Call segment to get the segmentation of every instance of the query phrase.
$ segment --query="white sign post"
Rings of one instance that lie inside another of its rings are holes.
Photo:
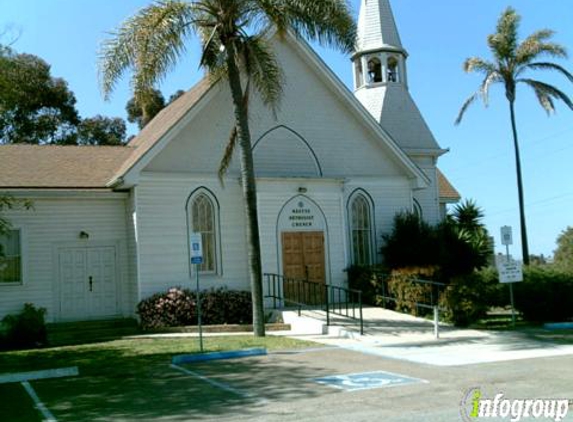
[[[523,276],[522,263],[519,261],[514,261],[509,253],[509,245],[513,245],[512,228],[509,226],[504,226],[500,228],[502,244],[506,246],[506,257],[498,256],[496,263],[499,275],[500,284],[501,283],[509,284],[511,308],[512,308],[512,324],[515,328],[515,312],[513,288],[513,283],[519,282],[523,281]]]
[[[202,237],[201,233],[191,233],[190,238],[190,256],[191,264],[195,265],[196,281],[196,292],[197,308],[197,312],[199,335],[200,348],[201,354],[203,351],[202,325],[201,318],[201,301],[200,294],[199,271],[199,267],[203,262],[203,258]]]

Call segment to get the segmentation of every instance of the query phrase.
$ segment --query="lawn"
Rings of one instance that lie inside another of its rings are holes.
[[[59,421],[98,420],[142,420],[173,414],[191,418],[204,411],[242,405],[237,397],[228,397],[222,392],[198,380],[191,380],[172,370],[169,366],[172,356],[179,354],[199,353],[199,347],[197,338],[163,338],[123,340],[85,345],[0,353],[0,374],[75,366],[79,368],[79,377],[34,381],[30,381],[38,395]],[[258,338],[248,336],[204,337],[204,348],[206,352],[232,350],[256,347],[264,347],[271,351],[315,347],[314,343],[273,336]],[[0,421],[33,422],[41,420],[38,413],[33,410],[31,401],[20,384],[0,384]]]

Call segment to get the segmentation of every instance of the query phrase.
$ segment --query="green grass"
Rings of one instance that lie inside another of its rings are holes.
[[[0,353],[0,374],[75,366],[79,368],[79,377],[34,381],[30,382],[40,398],[60,421],[133,419],[146,420],[165,415],[187,415],[188,420],[206,412],[225,411],[244,404],[236,397],[230,397],[225,393],[198,380],[183,376],[169,367],[173,355],[199,353],[198,338],[163,338],[122,340],[93,344]],[[316,346],[314,343],[273,336],[258,338],[248,336],[204,337],[204,352],[235,350],[256,347],[264,347],[271,351],[292,349]],[[5,405],[0,405],[0,421],[23,422],[34,422],[41,420],[20,384],[0,385],[0,394]]]

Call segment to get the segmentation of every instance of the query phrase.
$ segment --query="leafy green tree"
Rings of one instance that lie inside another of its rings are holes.
[[[565,76],[569,81],[573,82],[573,75],[560,65],[543,59],[547,57],[554,58],[567,58],[567,52],[564,47],[551,41],[554,33],[551,29],[538,30],[519,43],[518,31],[521,18],[513,8],[509,7],[501,15],[497,24],[496,33],[489,35],[487,42],[493,56],[492,62],[478,57],[468,58],[464,64],[464,71],[482,74],[484,78],[477,92],[470,96],[463,105],[456,120],[456,124],[460,123],[468,107],[480,98],[488,105],[490,87],[494,84],[502,84],[505,89],[505,95],[509,103],[516,167],[523,261],[525,265],[529,265],[529,253],[524,203],[524,197],[520,157],[515,110],[515,104],[518,84],[523,84],[528,86],[534,91],[541,106],[549,113],[554,112],[555,101],[563,101],[569,108],[573,109],[573,103],[567,95],[554,86],[526,76],[527,71],[546,70],[555,71]]]
[[[433,273],[433,277],[445,282],[450,282],[454,277],[469,274],[475,270],[484,267],[492,253],[487,230],[481,221],[484,212],[472,201],[466,201],[455,208],[454,213],[441,223],[435,226],[431,226],[414,213],[400,213],[395,216],[392,232],[384,237],[385,243],[381,250],[384,260],[384,265],[390,270],[422,270],[426,273]]]
[[[120,118],[111,118],[99,115],[96,115],[95,117],[83,119],[77,129],[78,144],[83,145],[98,145],[117,146],[125,144],[126,136],[126,125],[124,120]]]
[[[569,227],[562,232],[559,236],[557,240],[557,248],[554,253],[554,261],[556,265],[566,270],[573,271],[573,227]]]
[[[51,77],[50,66],[43,60],[36,56],[28,54],[17,54],[8,47],[1,47],[0,52],[0,143],[15,143],[44,144],[49,143],[66,144],[75,143],[75,128],[79,121],[79,117],[75,107],[76,99],[63,79]]]
[[[168,104],[170,104],[176,100],[184,94],[186,92],[183,90],[179,89],[170,96],[168,100]]]
[[[135,96],[129,100],[126,106],[126,110],[128,115],[128,121],[131,123],[136,123],[141,130],[166,106],[165,100],[161,92],[156,89],[152,89],[148,95],[146,95],[144,99],[137,100]]]
[[[248,99],[251,90],[256,92],[264,104],[276,110],[281,96],[283,75],[268,36],[274,26],[280,34],[290,31],[297,36],[307,36],[350,53],[355,45],[356,28],[349,6],[344,0],[301,1],[297,0],[199,0],[186,2],[182,0],[163,0],[146,7],[124,22],[111,39],[104,43],[101,53],[101,82],[105,96],[109,96],[116,82],[128,68],[133,70],[132,86],[136,100],[140,102],[185,52],[186,43],[192,34],[199,35],[202,51],[200,66],[206,68],[213,80],[224,79],[228,84],[231,91],[235,123],[219,174],[224,174],[236,145],[238,144],[241,166],[241,181],[247,225],[248,264],[253,302],[253,323],[255,336],[264,336],[264,314],[262,288],[262,275],[257,207],[257,198],[249,122]]]

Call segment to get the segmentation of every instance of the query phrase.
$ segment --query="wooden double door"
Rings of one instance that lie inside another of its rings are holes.
[[[282,232],[282,239],[283,267],[283,274],[286,280],[283,289],[286,300],[299,303],[312,304],[321,303],[324,295],[324,286],[326,282],[325,271],[325,245],[324,232],[320,231],[310,231],[306,232]],[[317,284],[301,283],[301,281],[309,282]]]

